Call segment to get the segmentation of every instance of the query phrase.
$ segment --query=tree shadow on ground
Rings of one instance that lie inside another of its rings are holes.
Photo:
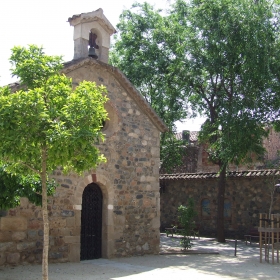
[[[259,264],[259,249],[256,244],[246,246],[244,241],[239,241],[237,248],[237,256],[234,256],[234,242],[230,241],[223,244],[218,243],[213,239],[200,239],[193,240],[194,245],[192,251],[204,249],[210,253],[204,254],[194,253],[190,254],[162,255],[150,255],[111,259],[100,259],[84,261],[77,263],[70,263],[50,264],[49,269],[49,279],[71,280],[108,279],[122,280],[169,279],[185,279],[191,277],[199,279],[235,279],[279,279],[280,273],[280,265],[263,262]],[[0,271],[0,276],[1,280],[30,280],[41,279],[41,265],[27,265],[13,268],[9,267],[2,267]],[[161,236],[162,241],[161,246],[177,247],[179,239],[175,237],[174,238]],[[218,250],[219,254],[211,254],[211,250],[217,252]]]

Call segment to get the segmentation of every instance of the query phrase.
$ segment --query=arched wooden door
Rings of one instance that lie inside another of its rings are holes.
[[[91,183],[84,190],[82,198],[81,226],[81,260],[85,260],[101,258],[102,240],[102,200],[103,202],[102,192],[100,188],[97,184]]]

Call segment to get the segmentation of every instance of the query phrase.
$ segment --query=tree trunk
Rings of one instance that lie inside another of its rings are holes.
[[[227,166],[223,165],[221,166],[220,167],[220,174],[218,184],[218,198],[217,217],[217,238],[218,242],[225,242],[224,227],[224,198],[225,194],[226,174],[226,167]]]
[[[42,169],[41,173],[42,191],[42,212],[43,216],[44,232],[43,248],[42,265],[42,279],[44,280],[48,280],[48,260],[49,240],[49,222],[48,217],[47,202],[47,198],[46,173],[47,150],[45,146],[42,149]]]

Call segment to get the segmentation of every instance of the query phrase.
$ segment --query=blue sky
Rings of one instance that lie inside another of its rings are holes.
[[[115,27],[118,22],[119,16],[124,9],[129,9],[135,0],[104,0],[100,1],[80,0],[14,0],[6,0],[1,2],[1,25],[0,32],[1,36],[0,59],[0,86],[6,85],[16,80],[16,78],[12,78],[9,71],[10,67],[9,59],[12,47],[16,45],[25,46],[29,44],[35,44],[44,47],[46,53],[50,55],[63,55],[64,61],[72,60],[74,51],[73,36],[73,29],[67,21],[69,17],[75,14],[90,12],[102,8],[105,15],[108,19]],[[178,130],[186,129],[193,130],[199,130],[199,125],[203,120],[189,120],[187,124],[178,124]],[[171,0],[151,0],[147,1],[158,8],[167,9]],[[138,0],[141,3],[146,0]]]

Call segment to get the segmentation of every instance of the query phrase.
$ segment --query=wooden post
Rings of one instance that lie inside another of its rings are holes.
[[[269,264],[269,246],[270,242],[269,239],[270,233],[268,233],[265,229],[265,262],[266,260]],[[264,224],[264,228],[266,229],[268,224],[267,219],[268,215],[267,217],[267,214],[264,214],[265,218],[264,216],[265,219]]]
[[[260,230],[259,231],[259,240],[260,254],[260,263],[262,263],[262,234]],[[262,217],[262,213],[260,213],[260,217],[259,226],[261,230],[262,224],[262,219],[261,221]]]
[[[265,261],[269,262],[269,255],[270,245],[271,243],[272,264],[274,264],[275,258],[275,251],[276,249],[277,259],[277,263],[279,263],[279,258],[280,242],[279,237],[280,239],[280,214],[272,214],[269,216],[265,214],[260,213],[260,219],[259,226],[258,230],[260,235],[259,239],[260,241],[260,264],[262,261],[262,248],[264,244],[265,260]],[[263,238],[263,233],[264,235],[264,241]]]
[[[276,236],[277,234],[277,240],[276,238],[277,246],[277,263],[279,263],[279,231],[280,227],[279,222],[280,224],[280,218],[279,220],[280,215],[278,213],[277,218],[277,220],[276,221],[278,230]]]
[[[271,236],[272,252],[272,264],[274,264],[274,215],[272,214],[270,218],[271,220],[271,231],[272,229]]]

